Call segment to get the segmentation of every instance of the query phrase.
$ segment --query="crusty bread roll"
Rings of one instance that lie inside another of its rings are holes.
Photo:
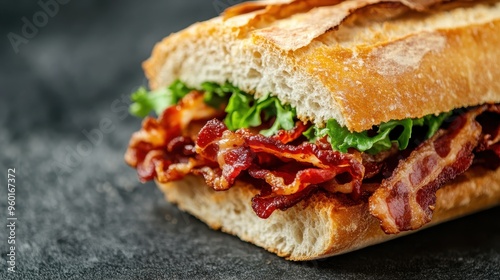
[[[208,187],[201,177],[190,176],[181,181],[158,185],[170,202],[175,203],[183,210],[195,216],[213,228],[235,235],[243,240],[253,243],[290,260],[299,261],[317,259],[344,253],[393,239],[411,232],[389,235],[385,234],[380,227],[379,221],[369,213],[368,204],[364,203],[345,207],[334,198],[329,198],[324,195],[315,195],[284,211],[276,211],[267,220],[257,217],[251,207],[251,198],[259,192],[250,185],[239,182],[229,190],[224,192],[217,192]],[[500,168],[495,171],[478,168],[473,168],[437,192],[437,202],[432,221],[426,227],[492,207],[500,203]]]
[[[275,0],[247,3],[228,10],[224,15],[192,26],[166,38],[155,46],[152,56],[143,65],[152,89],[164,87],[179,79],[195,89],[207,81],[221,84],[227,81],[257,97],[270,93],[295,108],[299,119],[321,125],[331,118],[354,132],[364,131],[387,121],[418,117],[486,103],[500,103],[500,1],[458,1],[418,0],[396,1]],[[169,200],[214,228],[230,233],[292,260],[308,260],[340,254],[397,237],[407,233],[388,235],[381,230],[379,220],[370,215],[367,202],[348,206],[320,192],[285,211],[276,211],[267,219],[258,218],[251,208],[251,200],[259,191],[252,186],[239,181],[227,191],[215,192],[206,185],[203,178],[190,175],[181,180],[158,185]],[[500,169],[489,170],[474,166],[439,190],[434,215],[428,226],[500,204]]]
[[[459,108],[500,100],[500,68],[498,64],[500,60],[500,5],[499,1],[455,8],[442,7],[439,11],[407,12],[399,16],[400,8],[373,5],[359,10],[340,24],[339,5],[350,2],[382,2],[378,1],[346,1],[338,5],[315,7],[303,3],[301,9],[283,3],[278,12],[273,9],[259,10],[228,18],[220,17],[194,25],[166,38],[155,46],[152,56],[143,64],[152,89],[168,85],[177,78],[195,88],[205,81],[221,82],[230,81],[241,89],[259,96],[269,93],[275,94],[282,101],[295,107],[299,118],[320,123],[332,118],[353,131],[362,131],[393,119],[415,118]],[[283,1],[288,2],[333,2],[329,1]]]

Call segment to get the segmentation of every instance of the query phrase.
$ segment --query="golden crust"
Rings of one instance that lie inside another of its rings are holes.
[[[488,23],[460,28],[437,30],[410,36],[398,40],[367,47],[360,47],[355,51],[338,48],[327,48],[319,47],[312,50],[308,60],[298,61],[299,66],[306,68],[310,75],[318,77],[334,94],[333,96],[341,106],[347,125],[351,130],[358,131],[369,129],[373,125],[393,119],[416,118],[431,114],[436,114],[458,108],[488,103],[498,103],[500,99],[500,67],[496,66],[500,59],[500,19]],[[335,79],[331,78],[330,72],[343,73]],[[412,58],[405,57],[412,51]]]
[[[311,260],[341,254],[395,238],[412,232],[393,235],[386,235],[380,228],[378,220],[369,214],[368,205],[364,203],[355,205],[344,205],[338,199],[319,194],[314,195],[285,211],[277,211],[266,220],[258,218],[250,207],[251,198],[258,192],[252,186],[239,182],[227,192],[215,192],[206,186],[201,178],[189,176],[182,181],[158,185],[170,202],[175,203],[182,209],[192,214],[212,227],[237,236],[244,240],[265,248],[269,251],[292,260]],[[432,222],[425,227],[430,226],[500,204],[500,168],[495,171],[473,167],[437,192],[437,200]]]
[[[299,118],[321,124],[330,118],[335,118],[352,131],[362,131],[389,120],[419,117],[488,102],[500,103],[500,67],[496,66],[500,59],[500,10],[498,1],[487,1],[498,4],[485,4],[483,0],[464,4],[460,1],[453,1],[453,5],[433,5],[442,1],[393,1],[359,0],[347,1],[334,5],[340,1],[285,0],[247,4],[228,10],[226,19],[220,17],[194,25],[168,37],[155,46],[152,56],[143,65],[152,89],[163,86],[178,78],[186,79],[191,86],[198,86],[204,78],[221,81],[228,80],[248,91],[261,95],[271,92],[297,108]],[[248,71],[240,73],[242,65],[259,58],[258,70],[248,66]],[[290,79],[278,85],[272,84],[286,75],[291,75]],[[297,92],[298,87],[318,92]],[[262,77],[248,82],[255,76]],[[274,64],[262,64],[273,60]],[[434,10],[425,10],[430,5]],[[407,11],[411,9],[425,12]]]

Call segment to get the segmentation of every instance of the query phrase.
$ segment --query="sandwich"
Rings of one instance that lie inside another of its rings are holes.
[[[229,8],[220,16],[191,26],[166,38],[155,46],[152,55],[143,65],[151,89],[141,88],[132,95],[131,113],[144,118],[141,129],[132,135],[124,160],[137,171],[140,181],[155,181],[168,200],[213,228],[232,234],[290,260],[310,260],[337,255],[389,240],[451,219],[500,205],[500,1],[376,0],[266,0],[239,4]]]

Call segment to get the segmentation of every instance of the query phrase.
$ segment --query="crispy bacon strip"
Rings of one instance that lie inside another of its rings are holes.
[[[294,173],[283,171],[272,171],[264,169],[254,168],[249,170],[249,173],[253,178],[265,180],[271,186],[274,193],[278,195],[290,195],[301,191],[311,185],[317,185],[334,179],[337,174],[329,170],[310,168],[301,170],[294,174]],[[292,182],[289,182],[291,178]]]
[[[252,198],[252,207],[255,213],[261,218],[265,219],[269,217],[276,209],[285,210],[293,206],[302,200],[310,196],[318,188],[316,185],[312,185],[301,191],[290,195],[266,196],[258,195]]]
[[[483,128],[483,131],[478,145],[475,150],[476,154],[477,155],[475,159],[474,164],[479,164],[489,169],[494,170],[500,167],[500,122],[498,121],[500,118],[500,104],[488,105],[487,113],[481,115],[477,119]]]
[[[244,144],[244,140],[234,132],[229,131],[225,125],[217,119],[213,119],[206,124],[200,131],[197,142],[196,150],[199,155],[209,161],[217,163],[221,171],[216,171],[212,169],[204,169],[200,171],[203,175],[208,185],[219,191],[228,189],[233,185],[236,178],[242,171],[247,169],[251,166],[254,156]]]
[[[381,185],[369,199],[370,213],[381,221],[382,228],[386,233],[391,234],[419,228],[431,220],[436,198],[436,191],[443,185],[468,169],[472,162],[474,156],[473,151],[479,141],[481,133],[481,127],[475,118],[487,108],[483,106],[465,113],[458,117],[447,130],[441,130],[414,150],[406,160],[400,162],[390,178],[383,180]]]
[[[500,143],[497,143],[489,147],[489,151],[490,149],[499,159],[500,157]]]
[[[271,187],[271,195],[262,194],[254,201],[256,212],[261,217],[267,216],[262,209],[274,209],[257,204],[262,203],[268,203],[281,209],[281,205],[289,205],[293,201],[299,201],[298,197],[304,197],[304,190],[310,187],[325,184],[325,186],[336,185],[342,185],[342,190],[359,197],[364,170],[360,154],[344,154],[331,150],[322,150],[317,146],[306,142],[297,146],[282,143],[292,141],[301,136],[306,127],[298,124],[296,128],[286,133],[280,133],[275,137],[268,137],[258,134],[253,134],[249,130],[241,129],[236,132],[230,132],[220,120],[211,120],[201,130],[197,141],[196,152],[206,160],[216,163],[220,168],[203,168],[194,172],[203,175],[207,183],[216,190],[226,190],[232,186],[236,178],[245,170],[252,178],[264,180]],[[336,177],[343,174],[349,174],[343,180],[337,181]]]
[[[497,146],[500,141],[500,122],[497,121],[500,117],[500,104],[493,104],[486,107],[485,111],[492,114],[489,115],[485,114],[479,117],[478,120],[483,128],[483,130],[480,141],[476,149],[479,152],[487,150],[491,150],[500,156],[500,154],[495,152],[496,150],[495,146]],[[484,119],[481,117],[485,117]]]
[[[322,150],[314,144],[306,143],[296,146],[283,144],[271,138],[265,137],[261,135],[246,135],[246,142],[252,151],[258,153],[264,153],[272,155],[284,162],[293,161],[304,166],[295,172],[291,169],[294,179],[287,182],[282,174],[288,172],[280,170],[277,172],[261,168],[258,170],[250,170],[250,175],[256,178],[263,179],[272,186],[273,192],[279,195],[289,195],[299,191],[312,184],[318,184],[333,180],[338,174],[347,173],[350,175],[350,192],[356,197],[360,195],[361,184],[364,174],[364,167],[361,162],[361,158],[355,154],[343,154],[339,152],[331,150]],[[307,165],[313,167],[308,169]]]
[[[403,157],[402,153],[399,150],[397,145],[393,143],[393,146],[388,150],[379,152],[378,154],[374,155],[367,153],[362,154],[363,165],[365,166],[365,174],[364,179],[368,179],[376,176],[381,173],[385,177],[389,177],[392,173],[393,167],[395,167],[394,161],[398,161],[399,157]]]
[[[198,133],[189,130],[188,125],[194,121],[212,118],[220,116],[220,112],[205,104],[203,100],[203,93],[194,91],[182,98],[180,102],[175,106],[170,107],[165,110],[158,120],[148,117],[143,121],[141,130],[133,134],[128,147],[125,157],[125,161],[133,167],[137,168],[139,177],[143,182],[151,180],[155,178],[161,182],[165,182],[181,178],[188,173],[193,167],[205,164],[204,161],[192,158],[194,151],[194,143],[192,139],[193,135]]]
[[[236,132],[230,132],[220,120],[211,120],[200,132],[197,142],[197,153],[206,159],[218,163],[222,170],[221,186],[216,179],[217,186],[211,185],[217,189],[228,189],[236,177],[241,171],[249,169],[249,173],[253,178],[263,179],[271,186],[274,193],[278,195],[289,195],[297,192],[312,184],[319,184],[333,179],[336,175],[347,172],[351,175],[353,186],[353,191],[359,191],[364,170],[361,160],[350,154],[344,154],[331,150],[321,150],[315,145],[308,143],[304,143],[298,146],[284,144],[279,140],[261,135],[252,133],[247,130],[241,129]],[[292,161],[295,165],[286,169],[271,171],[262,167],[260,154],[270,155],[279,160],[281,166]],[[294,135],[298,138],[302,133],[295,133],[305,128],[297,128],[286,137],[287,141],[291,139],[289,135]]]
[[[296,140],[301,137],[304,132],[309,128],[309,126],[304,124],[302,121],[297,121],[295,126],[293,129],[286,131],[288,130],[279,130],[276,134],[271,137],[274,139],[279,140],[282,144],[287,144]]]

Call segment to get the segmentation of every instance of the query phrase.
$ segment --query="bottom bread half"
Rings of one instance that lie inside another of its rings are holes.
[[[260,219],[254,212],[251,206],[251,199],[259,192],[253,186],[240,182],[227,191],[217,192],[208,187],[201,177],[187,176],[183,180],[164,184],[158,183],[159,188],[165,193],[167,200],[178,205],[179,208],[195,216],[213,228],[235,235],[245,241],[253,243],[290,260],[309,260],[327,257],[344,253],[389,240],[406,234],[387,235],[381,229],[378,220],[370,215],[367,203],[346,206],[336,198],[321,193],[317,193],[285,211],[276,210],[268,219]],[[496,170],[486,170],[479,167],[473,167],[437,192],[437,202],[432,221],[426,227],[494,206],[500,205],[500,167]]]

